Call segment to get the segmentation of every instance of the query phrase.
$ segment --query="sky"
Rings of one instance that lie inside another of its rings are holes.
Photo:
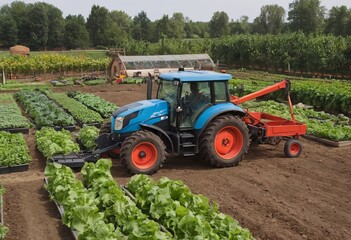
[[[288,12],[290,3],[294,0],[245,0],[241,1],[229,0],[150,0],[49,0],[41,1],[52,4],[62,10],[64,16],[71,14],[75,15],[80,14],[87,18],[94,4],[105,7],[110,10],[118,10],[126,12],[129,16],[134,17],[141,11],[145,11],[149,19],[153,21],[161,18],[165,14],[172,16],[173,13],[177,12],[181,12],[184,16],[189,18],[194,21],[210,21],[215,11],[225,11],[228,15],[230,19],[237,20],[244,15],[248,16],[251,23],[260,13],[260,9],[263,5],[270,4],[277,4],[283,7]],[[344,5],[351,9],[351,0],[321,0],[321,5],[326,7],[328,11],[334,6],[339,6]],[[9,0],[0,0],[0,6],[14,2]],[[29,0],[21,0],[26,3],[33,3],[39,1]]]

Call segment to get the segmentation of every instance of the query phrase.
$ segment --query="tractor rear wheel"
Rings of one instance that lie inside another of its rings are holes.
[[[158,171],[164,162],[165,158],[165,146],[163,142],[160,137],[149,131],[143,130],[135,133],[128,137],[124,142],[121,148],[120,158],[123,166],[127,168],[130,173],[135,174],[148,174],[150,175]]]
[[[224,115],[216,118],[209,123],[204,132],[201,136],[200,141],[200,149],[201,157],[206,160],[212,165],[218,167],[229,167],[237,165],[241,161],[248,150],[250,141],[249,140],[248,128],[244,122],[236,116],[228,115]]]

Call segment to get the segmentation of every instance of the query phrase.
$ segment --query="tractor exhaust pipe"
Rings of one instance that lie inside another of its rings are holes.
[[[146,77],[147,91],[147,100],[153,99],[152,98],[152,77],[150,73],[147,74],[149,75],[147,79]]]

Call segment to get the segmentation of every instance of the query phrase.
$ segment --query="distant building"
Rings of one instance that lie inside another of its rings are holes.
[[[126,56],[117,54],[119,55],[114,57],[110,65],[111,77],[122,75],[130,77],[147,77],[149,73],[153,76],[160,74],[160,73],[178,70],[178,69],[183,67],[186,69],[196,69],[213,70],[215,65],[213,61],[208,54],[190,54],[168,55],[135,56]]]

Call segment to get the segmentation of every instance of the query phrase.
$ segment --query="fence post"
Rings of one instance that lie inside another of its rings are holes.
[[[6,84],[6,80],[4,68],[2,68],[2,82],[4,86]]]

